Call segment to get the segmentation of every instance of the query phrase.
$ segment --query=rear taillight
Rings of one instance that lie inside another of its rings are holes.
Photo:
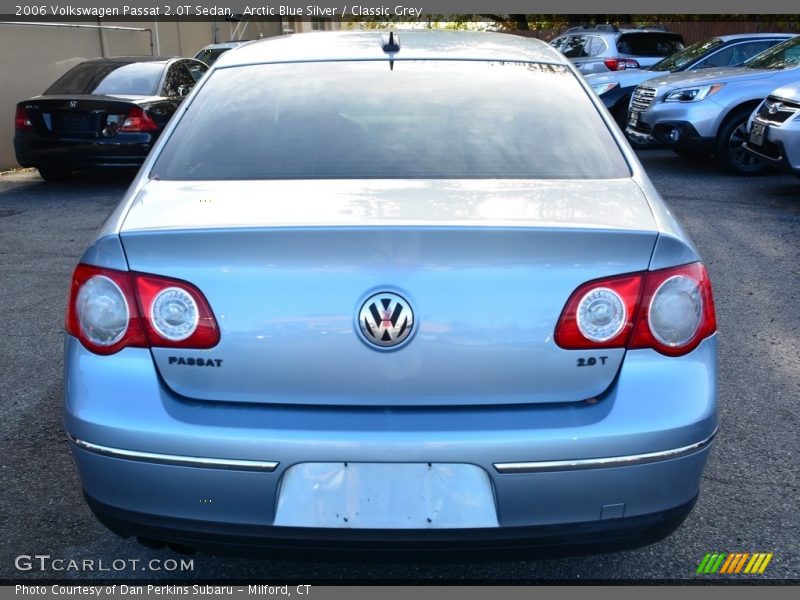
[[[214,347],[219,342],[219,330],[207,301],[199,290],[186,282],[155,276],[107,269],[80,264],[73,275],[65,322],[66,332],[79,339],[86,348],[97,354],[112,354],[126,347],[173,347],[202,349]]]
[[[643,291],[638,318],[629,348],[652,348],[664,354],[675,356],[686,354],[698,346],[701,341],[716,332],[716,315],[710,281],[705,268],[700,262],[688,265],[648,273]]]
[[[588,282],[577,289],[570,297],[555,330],[555,341],[561,347],[567,349],[584,349],[617,347],[638,348],[651,348],[663,354],[677,356],[690,352],[704,339],[716,331],[716,322],[713,298],[707,273],[701,262],[668,269],[637,273]]]
[[[577,289],[570,298],[556,328],[555,341],[561,347],[571,349],[608,348],[626,346],[631,332],[641,291],[642,279],[640,273],[589,282]]]
[[[16,109],[15,120],[15,129],[19,131],[29,131],[33,130],[33,126],[29,118],[26,107],[23,105],[17,105]]]
[[[604,63],[609,70],[614,71],[630,69],[636,69],[641,68],[639,64],[636,60],[628,59],[623,59],[609,58],[604,60]]]
[[[87,349],[98,354],[112,354],[126,347],[143,347],[147,346],[131,279],[129,273],[80,264],[75,270],[72,279],[66,315],[65,327],[67,332],[80,340]]]
[[[188,283],[150,275],[134,274],[140,307],[142,311],[146,334],[152,346],[162,346],[192,348],[211,348],[219,342],[219,331],[211,309],[201,292],[196,288]]]
[[[136,106],[131,108],[120,128],[121,132],[145,132],[158,130],[159,127],[148,114],[147,112],[140,107]]]

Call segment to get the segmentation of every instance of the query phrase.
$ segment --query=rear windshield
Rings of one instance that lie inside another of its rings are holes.
[[[204,49],[197,53],[194,58],[204,63],[209,66],[210,66],[224,53],[231,49],[229,48],[218,48],[214,49]]]
[[[617,41],[617,48],[620,53],[633,56],[664,57],[668,56],[684,48],[682,37],[678,34],[668,33],[639,32],[641,33],[632,33],[622,34]]]
[[[161,63],[121,63],[91,62],[77,65],[60,78],[43,93],[47,95],[70,94],[134,95],[155,95],[165,66]]]
[[[151,176],[175,180],[365,178],[607,178],[630,176],[629,168],[609,131],[573,74],[563,66],[538,64],[473,61],[393,61],[371,61],[255,65],[221,69],[210,75],[176,128],[154,166]]]

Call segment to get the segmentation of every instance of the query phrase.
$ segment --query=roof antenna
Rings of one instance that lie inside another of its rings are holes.
[[[390,32],[387,37],[385,33],[382,37],[382,50],[386,53],[390,55],[389,60],[390,70],[393,70],[394,59],[393,55],[400,51],[400,43],[399,36],[395,37],[394,32]]]

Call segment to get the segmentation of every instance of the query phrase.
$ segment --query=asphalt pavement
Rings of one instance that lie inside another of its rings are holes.
[[[87,175],[67,184],[45,184],[33,170],[0,174],[0,403],[0,579],[111,579],[293,580],[299,583],[357,581],[487,582],[513,580],[717,580],[724,576],[696,575],[695,570],[706,552],[773,552],[774,556],[762,579],[800,579],[800,402],[800,179],[783,174],[743,179],[722,174],[708,161],[686,161],[667,151],[644,151],[639,155],[651,178],[697,244],[712,277],[719,325],[721,426],[696,507],[682,527],[666,540],[640,549],[601,555],[537,559],[483,555],[472,559],[377,561],[365,557],[341,559],[231,558],[196,554],[186,558],[169,550],[152,550],[114,536],[95,520],[83,500],[61,422],[63,315],[69,277],[78,257],[131,182],[129,177]],[[180,571],[180,559],[192,561],[192,569]],[[47,554],[49,559],[24,558]]]

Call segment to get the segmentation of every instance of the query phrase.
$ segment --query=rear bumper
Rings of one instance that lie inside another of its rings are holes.
[[[157,136],[146,134],[123,134],[111,139],[101,138],[85,139],[77,138],[45,139],[38,137],[16,137],[14,141],[17,162],[23,167],[49,166],[76,169],[98,167],[139,167],[145,160]]]
[[[686,518],[696,502],[696,497],[681,505],[658,513],[602,521],[523,527],[435,530],[360,530],[257,526],[193,520],[179,520],[120,509],[95,500],[87,495],[86,501],[97,518],[113,532],[125,538],[134,536],[151,541],[161,541],[204,551],[230,553],[277,550],[285,559],[288,551],[297,551],[307,558],[309,551],[345,550],[389,553],[414,551],[427,553],[445,551],[451,556],[453,551],[508,550],[546,550],[549,557],[559,553],[577,553],[619,550],[653,543],[671,534]]]
[[[621,536],[647,544],[644,532],[630,533],[641,526],[663,532],[681,521],[696,496],[717,424],[716,389],[716,335],[706,340],[690,355],[670,359],[648,350],[629,351],[615,383],[598,402],[486,407],[343,408],[194,402],[177,396],[162,385],[148,350],[129,348],[111,357],[94,356],[68,335],[66,343],[66,429],[73,440],[72,449],[86,494],[101,519],[119,533],[195,545],[219,535],[223,545],[279,545],[298,538],[305,543],[338,539],[385,543],[406,540],[428,543],[495,539],[517,545],[559,545],[597,534],[598,544]],[[478,466],[489,476],[499,527],[463,530],[458,529],[370,530],[274,526],[282,479],[288,468],[305,462],[348,462],[359,463],[458,463]]]

